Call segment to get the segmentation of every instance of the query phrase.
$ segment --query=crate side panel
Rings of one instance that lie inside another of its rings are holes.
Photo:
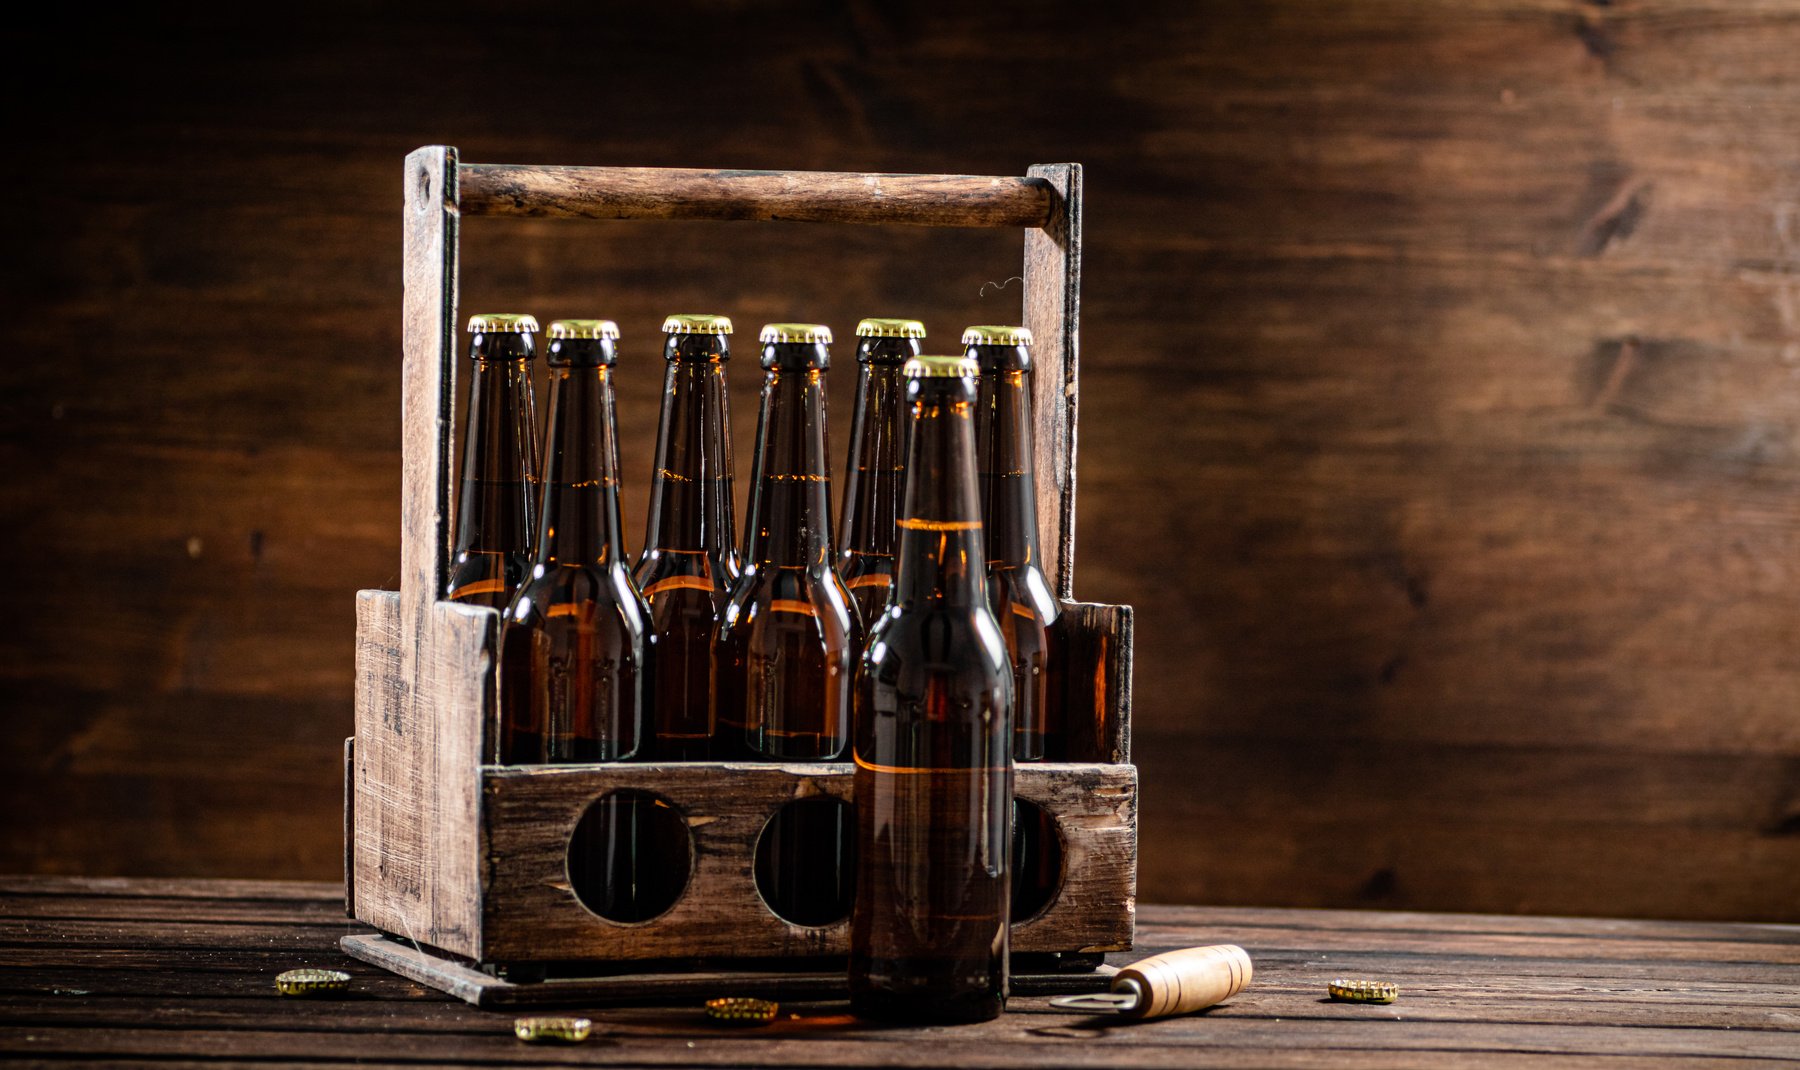
[[[1029,763],[1015,768],[1015,795],[1035,803],[1056,818],[1064,855],[1064,879],[1055,898],[1042,912],[1012,929],[1012,949],[1016,952],[1111,951],[1131,948],[1135,928],[1137,775],[1131,765]]]

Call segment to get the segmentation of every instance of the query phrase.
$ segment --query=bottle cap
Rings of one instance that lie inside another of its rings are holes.
[[[311,996],[344,991],[349,985],[351,978],[349,974],[341,971],[321,969],[297,969],[283,972],[276,977],[276,987],[285,996]]]
[[[470,317],[467,327],[468,334],[538,333],[539,326],[535,318],[528,314],[478,314]]]
[[[778,1004],[772,1001],[747,997],[723,997],[706,1001],[707,1014],[712,1020],[733,1025],[759,1025],[766,1024],[774,1019],[778,1011]]]
[[[979,374],[979,365],[972,359],[960,356],[922,356],[909,359],[904,366],[903,373],[907,378],[931,378],[974,377]]]
[[[728,335],[733,333],[733,325],[729,316],[706,314],[676,314],[666,317],[661,330],[666,334],[721,334]]]
[[[864,318],[858,324],[854,332],[857,337],[884,338],[922,339],[927,336],[923,321],[908,319],[874,318]]]
[[[1338,978],[1328,983],[1328,994],[1337,1001],[1386,1004],[1395,1002],[1399,993],[1398,984],[1371,980]]]
[[[1033,344],[1033,336],[1029,328],[1022,326],[1000,325],[980,325],[967,327],[962,336],[961,344],[966,345],[1029,346]]]
[[[602,319],[562,319],[551,322],[546,333],[550,339],[618,339],[620,335],[618,325],[614,321]]]
[[[566,1043],[578,1043],[587,1040],[591,1032],[592,1020],[576,1017],[522,1017],[514,1021],[514,1036],[523,1041],[537,1043],[557,1042]]]
[[[830,344],[833,339],[831,329],[826,325],[802,323],[769,323],[762,327],[759,336],[759,341],[764,344],[775,343],[817,343]]]

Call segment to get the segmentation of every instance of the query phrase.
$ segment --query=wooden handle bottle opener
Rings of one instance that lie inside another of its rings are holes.
[[[1156,955],[1122,968],[1114,975],[1109,992],[1065,996],[1051,999],[1051,1005],[1062,1009],[1112,1012],[1133,1018],[1151,1018],[1190,1013],[1220,1003],[1241,991],[1252,979],[1253,967],[1247,952],[1235,945],[1214,945],[1177,950]]]

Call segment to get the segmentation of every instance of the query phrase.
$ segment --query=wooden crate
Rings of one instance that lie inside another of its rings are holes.
[[[408,155],[405,168],[402,555],[401,590],[358,593],[356,735],[346,744],[346,895],[350,915],[393,937],[347,937],[350,952],[483,1003],[495,997],[490,977],[469,967],[581,962],[600,973],[650,961],[811,958],[847,952],[847,922],[808,928],[777,918],[758,896],[751,869],[755,841],[767,818],[788,801],[817,794],[849,798],[848,763],[768,764],[724,763],[501,766],[492,764],[498,612],[441,601],[451,547],[456,372],[461,360],[457,302],[459,225],[464,217],[490,215],[601,219],[787,220],[1026,229],[1023,322],[1033,329],[1041,542],[1049,575],[1067,611],[1067,697],[1072,738],[1098,762],[1018,765],[1015,790],[1054,816],[1066,859],[1061,887],[1045,910],[1014,925],[1014,952],[1093,952],[1129,948],[1133,934],[1136,863],[1136,769],[1129,764],[1131,609],[1072,601],[1081,200],[1079,164],[1037,165],[1024,178],[463,165],[454,148],[434,145]],[[684,896],[662,917],[638,924],[611,923],[587,911],[572,893],[565,861],[575,823],[591,802],[612,790],[650,790],[679,809],[693,836],[692,870]]]

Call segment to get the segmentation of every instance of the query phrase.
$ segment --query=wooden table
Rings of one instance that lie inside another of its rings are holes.
[[[1193,1017],[1133,1023],[1056,1012],[1041,999],[1016,999],[1002,1020],[972,1027],[880,1028],[857,1023],[834,1004],[799,1005],[773,1027],[746,1031],[713,1026],[688,1007],[595,1008],[595,1038],[578,1047],[530,1047],[511,1038],[511,1015],[482,1011],[343,957],[336,941],[359,928],[344,919],[337,886],[306,883],[16,878],[0,881],[0,1059],[153,1061],[163,1065],[216,1061],[401,1064],[517,1063],[684,1066],[1358,1066],[1539,1065],[1547,1061],[1629,1067],[1653,1062],[1744,1066],[1744,1060],[1800,1061],[1800,926],[1150,906],[1140,909],[1139,952],[1231,941],[1248,948],[1257,968],[1252,988],[1227,1004]],[[273,976],[298,965],[344,968],[355,978],[350,996],[334,1000],[293,1000],[275,994]],[[1324,984],[1339,975],[1387,978],[1404,986],[1400,1002],[1383,1008],[1326,1002]]]

